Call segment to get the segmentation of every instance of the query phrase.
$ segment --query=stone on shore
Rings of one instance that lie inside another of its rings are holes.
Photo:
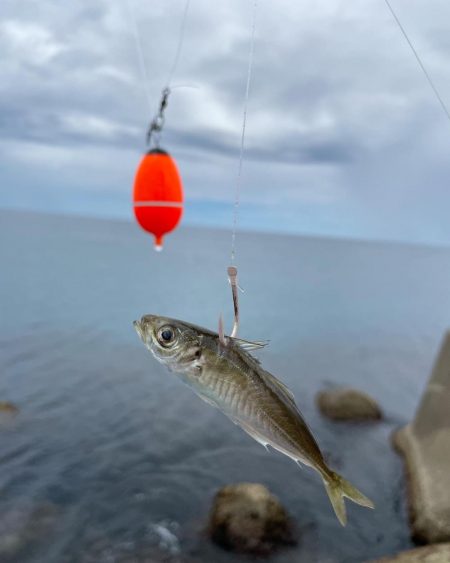
[[[319,409],[324,416],[336,421],[352,421],[356,422],[374,420],[378,420],[382,418],[382,412],[375,400],[365,393],[351,388],[341,388],[321,391],[316,395],[316,402]]]
[[[421,543],[450,542],[450,368],[450,331],[446,336],[426,390],[413,422],[393,435],[394,445],[404,458],[408,482],[411,533],[414,540]]]
[[[210,514],[208,530],[211,537],[215,542],[225,548],[240,552],[262,555],[267,555],[283,544],[295,544],[291,519],[277,498],[271,494],[267,488],[260,484],[250,483],[240,483],[238,484],[225,486],[216,494]]]
[[[440,544],[418,548],[406,551],[390,557],[386,557],[372,562],[373,563],[450,563],[450,543],[445,544]]]

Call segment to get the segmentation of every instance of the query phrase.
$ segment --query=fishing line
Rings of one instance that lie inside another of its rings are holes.
[[[239,312],[238,289],[241,289],[238,284],[238,274],[237,269],[234,265],[236,253],[236,234],[237,230],[240,200],[240,192],[242,180],[242,171],[245,140],[246,125],[250,87],[252,72],[254,53],[255,34],[256,28],[257,0],[254,0],[253,5],[251,35],[250,46],[248,60],[247,76],[244,103],[242,127],[238,169],[236,181],[235,196],[233,211],[233,216],[231,248],[231,264],[227,269],[228,278],[232,290],[232,294],[234,314],[234,322],[231,337],[237,337],[240,317]],[[222,344],[226,345],[226,339],[224,333],[222,316],[219,317],[219,339]]]
[[[450,122],[450,112],[447,107],[440,94],[431,77],[427,71],[418,53],[412,43],[405,29],[402,25],[396,13],[393,9],[389,0],[384,0],[396,23],[409,46],[421,69],[429,84],[432,89],[446,116]]]
[[[132,26],[133,35],[134,37],[137,55],[141,76],[141,80],[143,84],[143,88],[146,96],[149,108],[151,115],[153,112],[153,107],[152,100],[149,87],[149,80],[148,76],[141,42],[140,37],[134,6],[133,0],[128,0],[127,4]]]
[[[247,117],[248,104],[252,72],[254,52],[254,48],[256,24],[257,4],[257,0],[254,0],[252,20],[251,37],[248,64],[246,87],[245,93],[244,104],[242,128],[239,159],[237,178],[236,182],[235,197],[233,212],[232,240],[231,245],[231,264],[234,264],[236,253],[236,234],[238,223],[239,215],[240,195],[243,159],[245,142],[246,123]]]
[[[166,84],[162,91],[162,98],[160,102],[160,110],[157,112],[153,122],[156,120],[162,124],[153,129],[159,134],[164,123],[163,116],[161,112],[161,107],[165,108],[167,104],[167,99],[171,91],[171,83],[179,62],[184,39],[188,12],[190,4],[190,0],[186,0],[179,32],[177,45],[172,65],[169,72]],[[150,82],[147,71],[136,15],[134,7],[133,0],[127,0],[128,8],[130,16],[137,54],[143,86],[147,98],[150,114],[155,114],[149,87]],[[147,137],[148,141],[150,139],[152,130],[151,125]]]
[[[179,36],[177,47],[174,58],[172,66],[170,70],[166,84],[169,89],[176,69],[178,65],[184,39],[186,24],[187,20],[187,16],[190,4],[190,0],[186,0],[184,11],[180,27]]]

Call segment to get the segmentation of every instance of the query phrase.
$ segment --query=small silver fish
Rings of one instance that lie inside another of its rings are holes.
[[[258,360],[247,352],[265,346],[263,342],[251,342],[225,336],[225,345],[222,337],[210,330],[177,320],[153,315],[146,315],[133,323],[141,339],[157,360],[173,371],[206,402],[220,410],[252,437],[267,448],[268,445],[296,461],[312,467],[320,474],[337,517],[343,526],[347,522],[344,496],[362,506],[374,508],[373,503],[348,482],[328,467],[317,443],[297,407],[292,393],[284,384],[262,368]]]

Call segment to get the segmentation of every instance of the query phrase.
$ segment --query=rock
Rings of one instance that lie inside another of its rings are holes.
[[[450,331],[444,340],[429,382],[413,422],[394,434],[393,439],[394,445],[404,458],[408,483],[411,533],[414,540],[420,543],[450,542],[450,371]]]
[[[450,563],[450,543],[445,544],[440,544],[424,547],[414,549],[402,552],[394,556],[380,559],[372,562],[373,563]]]
[[[0,401],[0,413],[11,414],[17,414],[19,411],[18,407],[13,404],[13,403],[6,401]]]
[[[382,418],[382,412],[376,401],[366,394],[360,391],[349,388],[334,389],[322,391],[317,394],[316,399],[317,406],[323,415],[333,420],[342,421],[359,421],[378,420]]]
[[[267,488],[260,484],[250,483],[240,483],[224,487],[216,494],[210,514],[208,530],[211,537],[216,543],[227,549],[242,552],[263,555],[267,555],[277,547],[284,544],[295,544],[291,520],[277,498],[271,494]]]

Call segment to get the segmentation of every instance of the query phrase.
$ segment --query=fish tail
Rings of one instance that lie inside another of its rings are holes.
[[[324,484],[335,513],[340,523],[344,526],[346,525],[347,519],[344,497],[348,498],[352,501],[359,505],[373,509],[374,505],[372,501],[364,495],[346,480],[335,472],[330,471],[330,472],[323,476]]]

